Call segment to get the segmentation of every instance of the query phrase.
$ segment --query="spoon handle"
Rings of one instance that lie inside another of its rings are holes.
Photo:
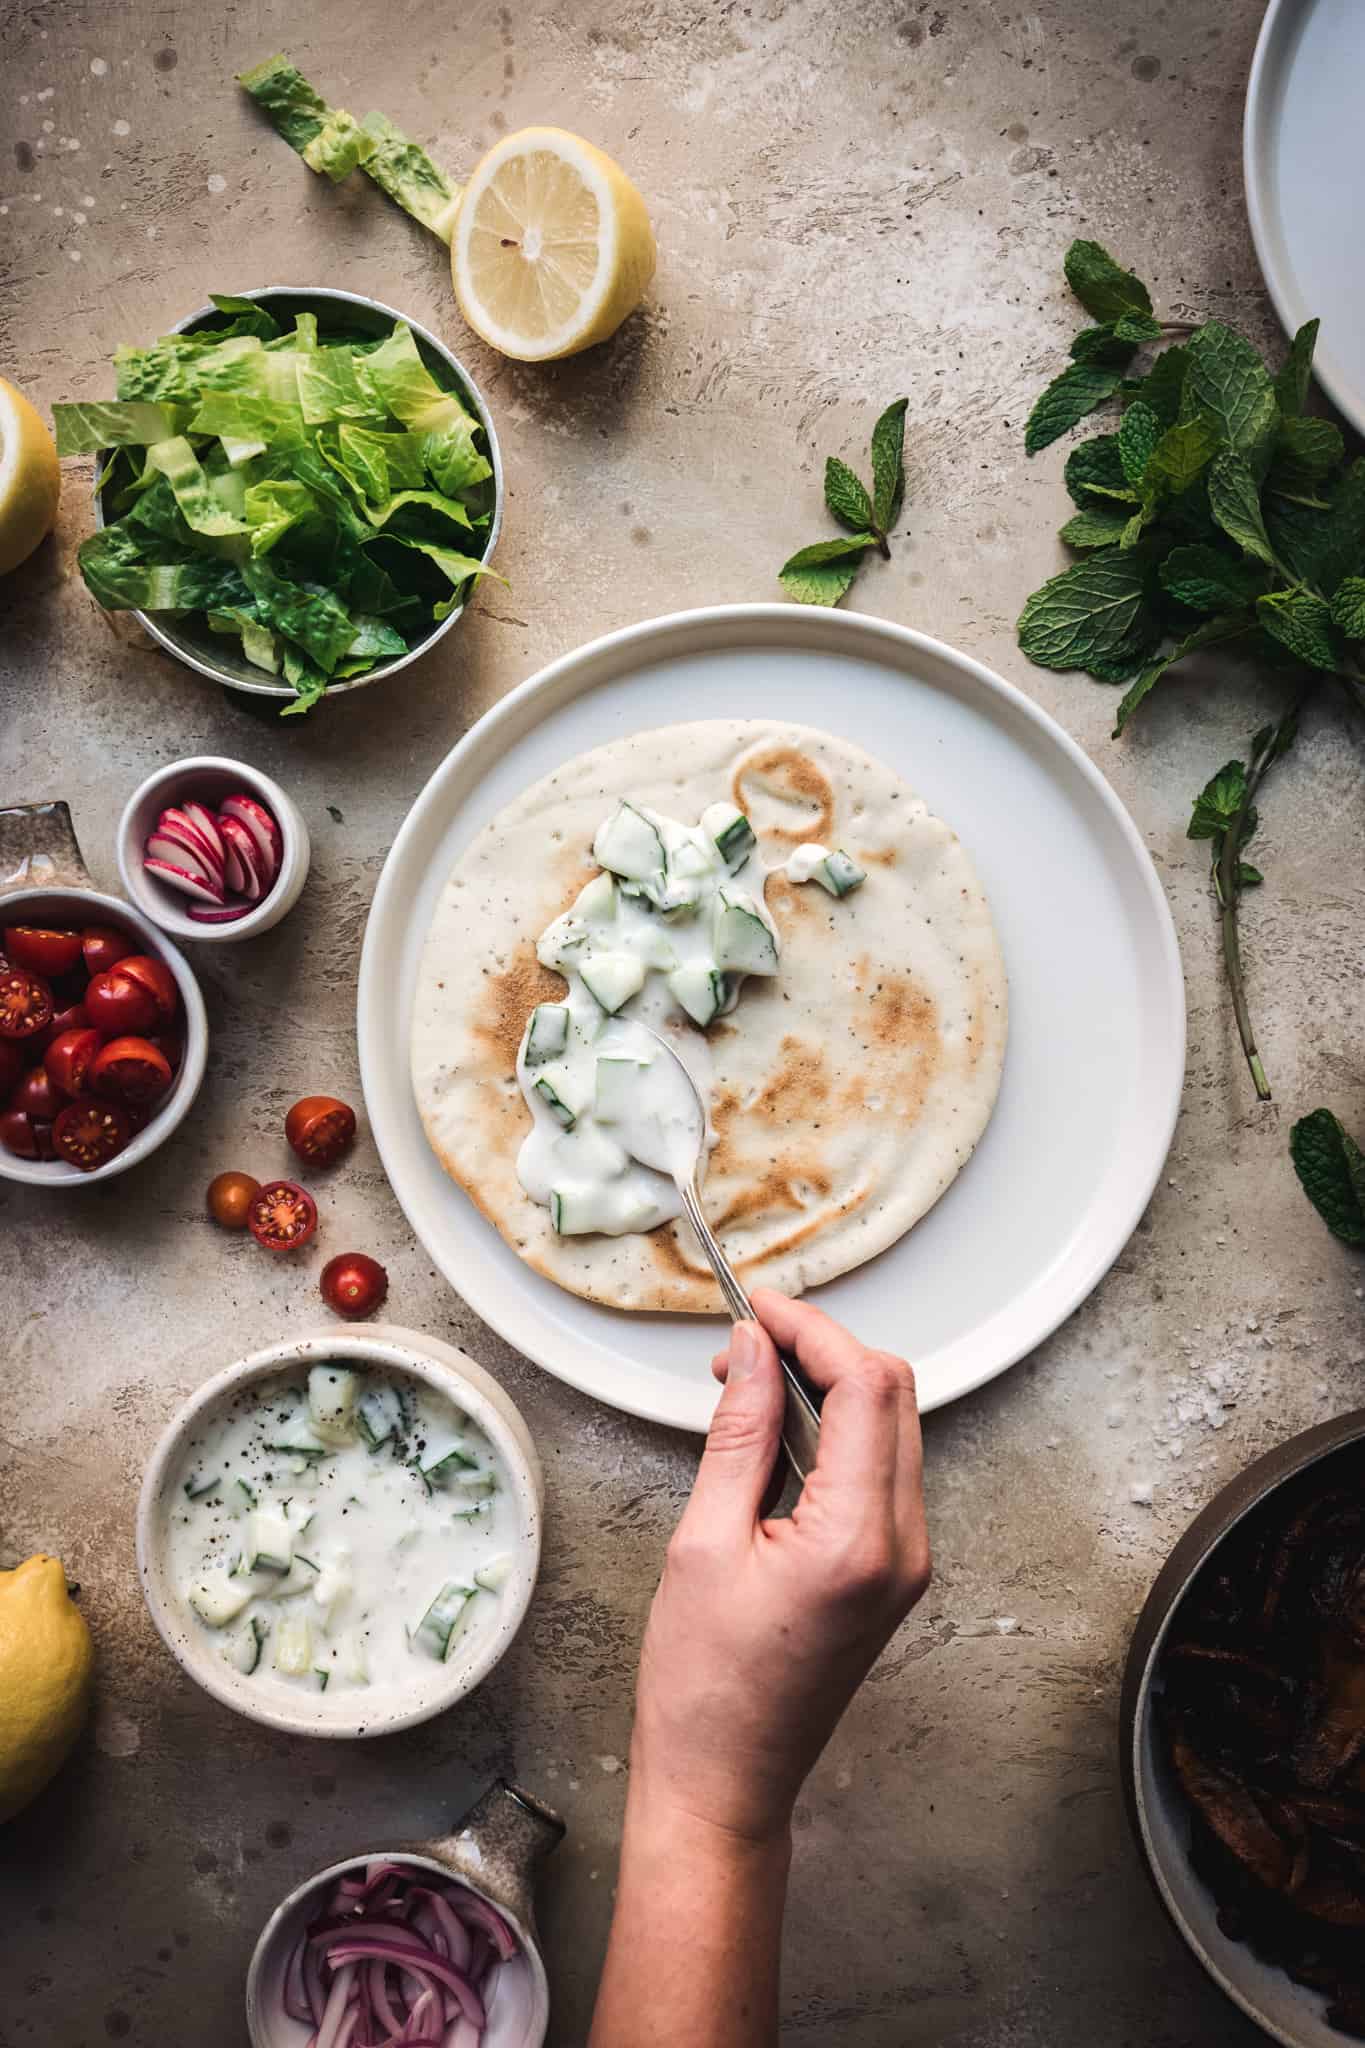
[[[781,1442],[788,1462],[798,1480],[804,1482],[816,1463],[819,1442],[821,1394],[790,1354],[778,1347],[778,1356],[787,1386]],[[680,1191],[686,1215],[714,1271],[734,1321],[753,1320],[753,1309],[744,1290],[703,1216],[695,1181],[679,1180]]]

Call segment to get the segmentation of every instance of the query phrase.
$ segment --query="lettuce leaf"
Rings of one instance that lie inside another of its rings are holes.
[[[80,556],[82,575],[93,595],[107,610],[187,611],[202,607],[218,609],[248,600],[249,594],[236,567],[229,562],[187,554],[178,560],[167,550],[160,550],[160,560],[146,550],[139,539],[117,525],[93,534],[82,546]]]
[[[97,451],[118,446],[143,446],[168,439],[180,430],[176,409],[160,404],[132,401],[115,403],[57,403],[53,408],[57,452],[59,456]]]

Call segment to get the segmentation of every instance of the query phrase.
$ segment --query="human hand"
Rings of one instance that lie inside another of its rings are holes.
[[[738,1837],[763,1842],[786,1834],[798,1789],[878,1653],[928,1585],[930,1562],[922,1492],[922,1451],[913,1375],[905,1361],[864,1346],[818,1309],[762,1289],[752,1299],[758,1323],[739,1324],[713,1368],[726,1381],[688,1507],[673,1538],[642,1648],[631,1793]],[[778,1451],[785,1392],[773,1339],[795,1354],[824,1395],[819,1459],[789,1520],[760,1520],[760,1509]]]

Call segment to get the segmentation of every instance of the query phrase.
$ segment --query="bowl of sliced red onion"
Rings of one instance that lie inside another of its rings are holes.
[[[248,1973],[245,2005],[252,2048],[541,2048],[549,2021],[548,1987],[534,1924],[533,1892],[536,1870],[565,1833],[561,1820],[520,1789],[499,1780],[444,1840],[351,1858],[317,1873],[287,1897],[262,1931]]]
[[[204,756],[175,762],[149,776],[130,797],[118,829],[118,865],[127,893],[160,928],[176,937],[195,940],[237,941],[261,933],[278,923],[298,899],[308,872],[311,846],[300,810],[276,782],[248,764],[225,757]]]

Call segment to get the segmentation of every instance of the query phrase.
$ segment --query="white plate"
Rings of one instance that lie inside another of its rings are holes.
[[[1365,259],[1360,242],[1358,208],[1365,185],[1365,123],[1360,116],[1365,84],[1365,7],[1360,0],[1272,0],[1263,21],[1250,75],[1244,122],[1244,172],[1250,225],[1257,253],[1276,310],[1290,334],[1315,315],[1322,321],[1314,368],[1323,388],[1358,431],[1365,432]]]
[[[877,1259],[817,1290],[820,1303],[871,1343],[911,1357],[926,1410],[977,1387],[1031,1350],[1087,1296],[1128,1239],[1157,1181],[1172,1134],[1184,1069],[1184,986],[1170,912],[1146,850],[1117,797],[1068,736],[1021,693],[972,660],[921,634],[853,613],[756,604],[676,614],[610,635],[552,664],[489,711],[434,774],[396,837],[376,893],[362,954],[358,1003],[359,1057],[369,1117],[387,1173],[415,1231],[453,1286],[490,1326],[549,1371],[620,1409],[689,1429],[705,1428],[717,1393],[708,1368],[720,1331],[706,1319],[614,1312],[562,1291],[523,1264],[442,1170],[426,1144],[409,1079],[410,1012],[419,958],[437,896],[455,860],[481,826],[514,795],[571,757],[622,735],[693,717],[787,717],[845,735],[887,761],[961,836],[977,865],[998,925],[1011,981],[1010,1037],[999,1104],[975,1156],[929,1216]]]

